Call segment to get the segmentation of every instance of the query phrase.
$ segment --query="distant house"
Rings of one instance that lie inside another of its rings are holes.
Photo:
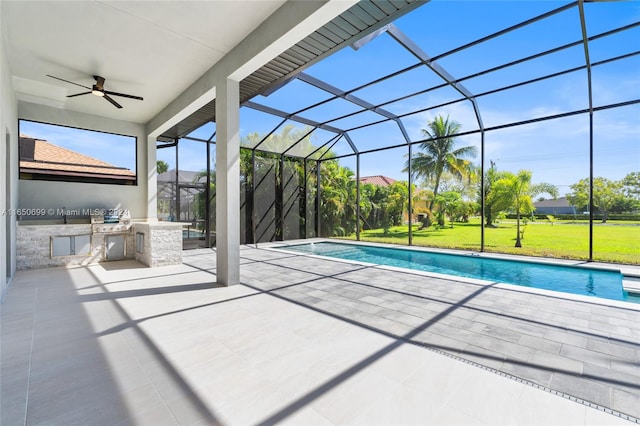
[[[102,183],[106,182],[113,183],[114,180],[125,184],[136,184],[136,174],[130,169],[119,167],[83,154],[59,146],[43,140],[20,134],[19,142],[20,172],[20,179],[53,180],[78,181]]]
[[[180,185],[183,186],[183,184],[187,186],[193,184],[195,180],[196,176],[199,176],[198,182],[202,181],[202,182],[206,181],[206,177],[201,176],[202,172],[189,171],[185,170],[178,170],[177,173],[177,180]],[[168,184],[170,183],[175,184],[176,180],[176,171],[177,170],[173,169],[157,175],[157,180],[158,184]]]
[[[359,180],[361,184],[369,184],[386,187],[391,185],[397,181],[387,176],[379,175],[372,176],[362,177]]]
[[[535,211],[536,214],[547,214],[551,215],[570,214],[576,214],[576,210],[575,206],[571,205],[566,197],[561,197],[556,199],[544,200],[534,203]]]

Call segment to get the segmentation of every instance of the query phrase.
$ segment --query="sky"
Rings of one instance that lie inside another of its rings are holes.
[[[469,1],[433,0],[394,22],[395,26],[455,78],[461,78],[504,63],[583,39],[577,6],[544,20],[456,53],[445,54],[453,49],[569,3],[565,1]],[[485,162],[494,161],[499,170],[532,170],[534,182],[547,182],[557,185],[562,195],[570,191],[570,185],[589,175],[589,114],[485,132]],[[529,119],[589,108],[587,70],[580,70],[556,78],[502,92],[475,98],[485,129]],[[385,32],[357,50],[348,47],[306,69],[306,73],[344,91],[350,91],[371,81],[417,63],[417,59]],[[640,104],[594,113],[594,174],[616,180],[631,172],[640,170]],[[410,114],[414,111],[460,98],[460,94],[450,86],[385,105],[387,111],[400,116],[412,142],[423,138],[421,131],[437,115],[447,116],[460,123],[462,132],[478,130],[479,126],[471,102],[467,101],[432,110]],[[519,82],[585,64],[584,46],[580,45],[483,76],[463,81],[464,87],[474,95]],[[592,67],[593,106],[598,107],[640,98],[640,54],[630,58]],[[357,90],[353,94],[375,105],[442,83],[442,79],[424,65],[376,85]],[[640,1],[584,3],[587,35],[591,36],[640,21]],[[267,97],[259,96],[252,100],[290,113],[329,98],[328,94],[306,83],[295,80]],[[591,63],[640,50],[640,25],[628,31],[592,41],[588,46]],[[361,176],[381,174],[405,181],[406,148],[361,155]],[[406,143],[397,124],[388,122],[348,132],[359,152]],[[244,107],[240,114],[241,138],[252,132],[264,134],[274,129],[282,120]],[[360,109],[345,100],[338,99],[299,114],[303,117],[322,122]],[[204,144],[182,140],[180,144],[180,170],[203,170]],[[346,130],[383,117],[372,112],[366,112],[328,124]],[[475,145],[480,151],[480,133],[457,138],[457,146]],[[334,135],[329,131],[316,131],[312,136],[313,144],[322,145]],[[208,140],[216,126],[209,124],[191,135]],[[175,151],[167,149],[158,151],[158,158],[175,165]],[[339,155],[353,152],[346,141],[342,140],[331,150]],[[353,157],[340,160],[343,165],[356,169]],[[111,147],[101,155],[123,159]],[[97,152],[102,143],[92,142],[91,151]]]
[[[81,129],[53,125],[25,120],[20,120],[19,125],[20,134],[45,140],[51,143],[109,163],[115,166],[128,168],[129,170],[136,171],[136,138],[131,136],[111,134]]]

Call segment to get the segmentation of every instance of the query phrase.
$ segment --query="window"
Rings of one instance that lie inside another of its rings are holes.
[[[19,152],[19,163],[20,179],[35,180],[64,181],[107,184],[136,185],[136,150],[137,138],[134,137],[23,120],[19,120],[20,135]]]

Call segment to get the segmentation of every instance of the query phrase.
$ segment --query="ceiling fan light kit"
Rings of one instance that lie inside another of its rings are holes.
[[[88,94],[92,94],[99,97],[102,97],[116,107],[120,109],[123,108],[119,103],[114,100],[111,96],[125,97],[126,98],[143,101],[142,97],[121,93],[104,90],[105,77],[97,76],[93,76],[97,83],[90,87],[86,86],[57,77],[50,75],[46,76],[68,83],[82,87],[89,90],[88,92],[84,92],[66,96],[69,97],[75,97]]]

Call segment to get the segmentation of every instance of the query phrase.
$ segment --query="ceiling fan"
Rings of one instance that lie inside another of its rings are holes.
[[[57,77],[51,75],[47,75],[47,76],[61,81],[79,86],[84,88],[89,89],[89,91],[66,96],[69,97],[75,97],[83,95],[92,94],[99,97],[102,97],[112,104],[118,108],[123,108],[120,104],[115,101],[111,96],[116,96],[123,97],[131,99],[139,100],[143,100],[142,97],[126,94],[104,90],[105,77],[97,76],[93,76],[97,83],[91,87],[85,86],[81,84],[76,83]]]

